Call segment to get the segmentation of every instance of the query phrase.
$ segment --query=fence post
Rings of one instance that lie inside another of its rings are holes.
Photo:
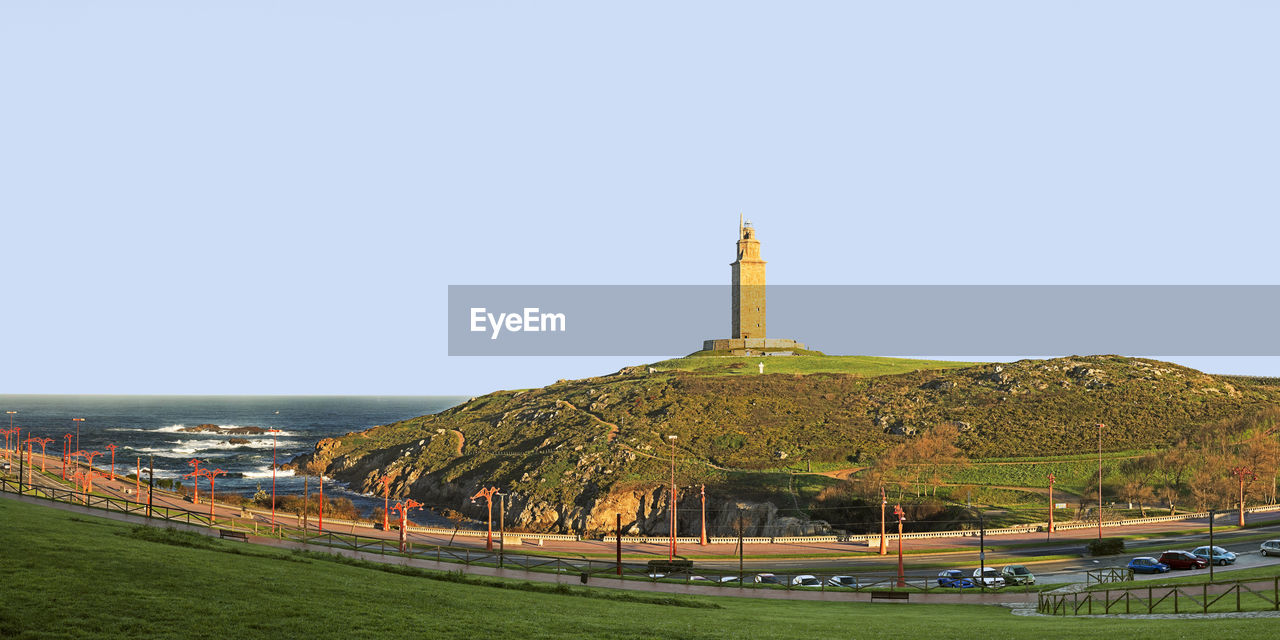
[[[1207,613],[1208,604],[1207,597],[1207,584],[1202,584],[1202,613]],[[1212,547],[1210,550],[1211,560],[1212,558]]]

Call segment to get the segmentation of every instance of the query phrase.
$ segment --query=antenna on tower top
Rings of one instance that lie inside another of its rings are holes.
[[[744,224],[743,219],[743,214],[744,213],[740,212],[739,227],[739,236],[737,237],[741,238],[742,236],[743,228]]]

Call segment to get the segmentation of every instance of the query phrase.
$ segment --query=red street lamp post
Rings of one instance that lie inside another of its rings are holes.
[[[34,438],[34,442],[39,443],[42,448],[42,460],[41,469],[42,473],[45,472],[47,454],[46,450],[47,444],[54,440],[51,438]]]
[[[482,497],[486,500],[488,513],[488,522],[486,544],[486,551],[493,551],[492,530],[492,496],[500,490],[494,487],[480,489],[471,499],[474,504],[476,498]]]
[[[701,526],[700,545],[704,546],[708,545],[706,522],[706,505],[705,484],[700,485],[701,513]]]
[[[225,471],[221,469],[209,470],[199,470],[199,475],[208,478],[210,482],[210,494],[209,498],[210,512],[210,524],[212,525],[216,523],[214,508],[216,499],[214,479],[219,475],[225,474]],[[198,484],[198,477],[195,482]]]
[[[138,456],[136,461],[135,482],[135,499],[140,501],[140,456]]]
[[[389,522],[388,518],[389,510],[389,487],[392,481],[391,475],[384,475],[379,481],[383,488],[384,492],[384,512],[383,531],[389,531]]]
[[[881,519],[880,544],[879,555],[887,555],[887,544],[885,526],[885,513],[887,505],[887,500],[883,486],[881,486],[880,490],[882,498]]]
[[[5,430],[0,430],[5,436],[6,440],[4,451],[6,459],[9,459],[9,453],[11,445],[10,442],[10,437],[13,433],[12,428]]]
[[[64,434],[64,451],[62,465],[62,479],[66,481],[66,468],[70,462],[71,454],[71,440],[73,436],[70,434]]]
[[[73,455],[80,457],[85,458],[89,470],[93,470],[93,459],[97,456],[102,455],[102,452],[96,451],[78,451]]]
[[[267,432],[272,433],[273,441],[272,483],[271,506],[271,521],[273,533],[275,530],[276,493],[277,441],[277,434],[282,431],[279,429],[268,429]]]
[[[1102,469],[1102,431],[1105,426],[1103,423],[1098,423],[1098,485],[1097,489],[1098,493],[1098,539],[1102,540],[1102,521],[1103,517],[1102,506],[1102,484],[1103,480]]]
[[[184,477],[194,477],[195,479],[194,485],[193,504],[199,504],[198,482],[200,467],[205,462],[194,458],[188,461],[188,465],[194,468],[192,472],[183,476]]]
[[[673,434],[667,437],[671,444],[671,481],[669,505],[670,517],[669,562],[673,561],[677,553],[677,545],[676,541],[678,522],[676,512],[677,507],[675,477],[675,442],[678,436]]]
[[[16,433],[13,423],[14,415],[18,412],[14,410],[9,410],[5,412],[9,415],[10,421],[10,431]],[[6,439],[6,458],[8,458],[7,448],[8,446],[8,439]],[[8,436],[8,433],[5,434]]]
[[[1050,534],[1054,532],[1054,516],[1055,504],[1053,498],[1053,488],[1055,480],[1055,475],[1051,472],[1047,477],[1049,484],[1049,491],[1048,495],[1049,501],[1048,532]]]
[[[80,450],[79,434],[80,430],[80,423],[84,422],[85,418],[71,418],[76,423],[75,446],[76,450]]]
[[[407,513],[410,509],[423,506],[424,505],[410,498],[403,502],[399,502],[390,509],[399,511],[399,538],[400,544],[399,548],[400,552],[405,552],[407,548],[407,528],[408,524]]]
[[[894,514],[898,519],[898,578],[897,587],[906,587],[903,563],[902,541],[903,523],[905,520],[905,514],[900,505],[895,504]]]
[[[113,443],[106,446],[105,448],[109,450],[111,455],[110,480],[114,482],[115,480],[114,460],[115,452],[118,447]]]
[[[86,493],[92,493],[92,486],[93,458],[103,453],[96,451],[87,452],[85,451],[77,451],[74,455],[80,457],[84,457],[87,461],[88,467],[85,472],[87,477],[85,485],[86,487]]]
[[[1242,528],[1245,524],[1244,509],[1244,484],[1246,475],[1253,479],[1257,477],[1250,468],[1241,466],[1232,469],[1231,474],[1236,476],[1239,482],[1239,518],[1238,523]]]
[[[323,532],[323,510],[324,506],[323,487],[323,472],[322,470],[317,473],[319,488],[318,524],[317,529],[318,532]]]

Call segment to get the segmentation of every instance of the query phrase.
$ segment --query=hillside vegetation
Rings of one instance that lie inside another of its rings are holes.
[[[370,492],[383,474],[393,477],[393,495],[413,495],[434,505],[475,512],[468,499],[479,486],[496,485],[514,493],[518,525],[538,529],[585,530],[604,528],[616,511],[625,513],[638,532],[661,529],[671,451],[667,435],[675,435],[678,484],[706,483],[715,495],[798,505],[794,491],[761,490],[744,471],[811,465],[858,467],[895,445],[945,425],[956,433],[955,445],[970,458],[1059,455],[1091,451],[1096,445],[1096,422],[1108,424],[1104,448],[1119,451],[1159,448],[1194,434],[1202,425],[1264,410],[1280,402],[1280,387],[1238,378],[1230,381],[1170,363],[1117,356],[1091,356],[929,369],[912,360],[910,371],[879,376],[846,372],[720,375],[733,369],[733,358],[705,358],[725,364],[707,373],[699,362],[689,371],[634,366],[612,375],[557,383],[540,389],[494,392],[443,412],[320,442],[314,457],[327,474]],[[876,359],[836,360],[833,367],[870,367]]]

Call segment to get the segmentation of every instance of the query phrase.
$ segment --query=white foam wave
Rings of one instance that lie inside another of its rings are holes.
[[[271,478],[273,474],[270,465],[253,470],[242,472],[242,477],[246,479],[254,479]],[[276,474],[277,477],[291,475],[290,472],[277,469]]]
[[[187,457],[212,452],[234,452],[240,450],[247,450],[267,452],[272,449],[272,441],[253,440],[243,444],[234,444],[226,440],[213,441],[209,440],[180,440],[167,445],[139,448],[134,450],[141,453],[167,457]],[[288,450],[283,447],[298,447],[300,443],[293,441],[280,441],[278,453],[282,459],[288,454]]]

